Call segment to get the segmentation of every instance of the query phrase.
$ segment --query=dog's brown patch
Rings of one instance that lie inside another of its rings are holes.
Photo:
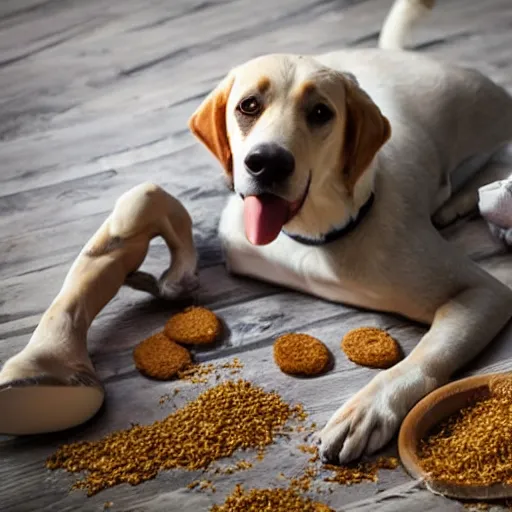
[[[229,74],[207,97],[190,118],[188,124],[190,130],[210,151],[221,163],[230,182],[233,180],[232,171],[232,155],[227,132],[226,119],[226,108],[228,100],[235,77]]]
[[[314,82],[309,80],[304,82],[298,87],[294,93],[294,97],[299,103],[303,102],[306,97],[310,95],[316,90],[316,86]]]
[[[343,176],[348,193],[352,195],[356,183],[372,162],[376,154],[391,135],[391,129],[388,119],[383,115],[378,107],[365,92],[350,80],[346,80],[346,116],[345,139],[342,149],[342,160]]]
[[[258,80],[257,87],[257,88],[260,93],[261,94],[265,94],[268,90],[270,87],[271,83],[269,78],[265,76],[263,76]]]

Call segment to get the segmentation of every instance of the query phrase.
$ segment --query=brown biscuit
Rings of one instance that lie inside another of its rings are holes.
[[[163,380],[171,379],[180,371],[184,370],[192,361],[191,355],[189,351],[168,338],[164,333],[160,332],[144,340],[137,345],[133,352],[133,356],[136,368],[142,373],[153,378]]]
[[[327,369],[330,359],[330,355],[326,346],[319,340],[306,334],[296,333],[289,333],[280,337],[275,341],[273,349],[274,357],[275,362],[284,373],[295,375],[317,375],[322,373]]]
[[[164,329],[166,335],[177,342],[185,344],[206,344],[211,343],[217,340],[222,330],[221,322],[214,313],[203,307],[189,307],[182,312],[172,316],[167,322]]]
[[[398,362],[402,357],[401,349],[396,341],[385,331],[377,328],[369,327],[361,327],[350,331],[345,335],[342,341],[341,347],[348,359],[359,365],[375,368],[389,368]]]

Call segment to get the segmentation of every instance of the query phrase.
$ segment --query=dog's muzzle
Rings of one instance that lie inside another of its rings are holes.
[[[291,152],[276,143],[264,143],[253,147],[244,160],[246,170],[250,174],[260,187],[264,188],[268,188],[273,185],[282,183],[293,174],[295,167],[295,159]]]

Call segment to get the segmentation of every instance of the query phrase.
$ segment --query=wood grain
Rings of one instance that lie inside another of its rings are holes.
[[[200,254],[202,287],[195,300],[215,310],[229,326],[228,339],[214,350],[202,350],[195,355],[199,361],[221,362],[236,355],[246,364],[242,376],[270,389],[277,389],[289,402],[302,402],[319,426],[347,398],[372,378],[376,371],[357,367],[345,359],[338,346],[345,331],[368,324],[387,328],[408,354],[425,329],[394,316],[347,308],[254,281],[226,275],[215,229],[227,194],[218,165],[187,131],[186,122],[193,110],[230,67],[265,52],[295,52],[312,53],[344,47],[374,46],[391,0],[214,0],[87,0],[1,0],[0,5],[0,280],[0,363],[22,347],[59,288],[72,260],[110,211],[117,196],[136,184],[149,180],[160,184],[182,200],[194,219],[195,237]],[[185,486],[201,474],[174,470],[138,487],[121,486],[87,499],[82,492],[69,492],[72,476],[46,471],[43,460],[63,441],[95,438],[134,422],[148,422],[164,417],[205,388],[187,383],[158,383],[142,378],[134,369],[130,353],[139,339],[161,328],[165,319],[179,307],[124,288],[94,323],[89,341],[93,360],[107,390],[107,406],[92,422],[70,433],[26,439],[0,438],[0,509],[6,512],[101,511],[105,502],[112,501],[114,511],[204,511],[224,498],[238,481],[250,486],[276,486],[278,472],[296,476],[305,467],[307,456],[296,449],[299,438],[282,439],[250,471],[215,477],[216,494],[191,492]],[[416,50],[477,67],[512,91],[512,5],[510,0],[444,0],[415,35]],[[339,488],[318,497],[340,511],[463,511],[462,504],[433,495],[399,470],[382,473],[379,482]],[[325,341],[336,358],[334,371],[317,379],[295,379],[281,374],[272,363],[271,346],[274,337],[288,330],[304,331]],[[471,217],[447,229],[443,235],[512,287],[511,253],[491,237],[483,220]],[[463,373],[512,370],[512,329],[510,325]],[[168,263],[164,245],[154,242],[145,269],[159,274]],[[179,386],[181,391],[174,400],[161,407],[159,397]]]

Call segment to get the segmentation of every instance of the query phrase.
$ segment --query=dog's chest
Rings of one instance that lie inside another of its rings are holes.
[[[373,279],[369,281],[365,261],[361,257],[355,258],[353,253],[339,250],[339,246],[332,244],[317,247],[300,244],[282,233],[274,242],[265,246],[254,246],[248,242],[244,232],[242,204],[238,198],[231,198],[222,214],[219,230],[227,267],[230,272],[251,277],[301,291],[331,301],[365,307],[381,308],[384,300],[389,301],[389,295],[381,294],[381,286]]]

